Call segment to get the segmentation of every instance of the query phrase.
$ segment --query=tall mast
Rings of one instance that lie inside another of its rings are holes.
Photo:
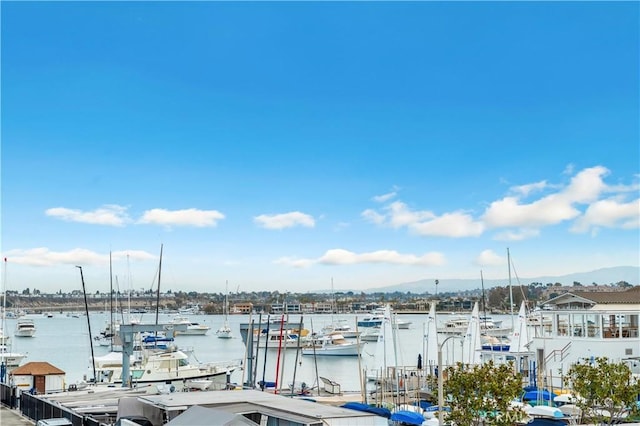
[[[5,332],[5,328],[6,302],[6,292],[7,270],[7,259],[5,256],[4,261],[3,281],[2,294],[3,298],[2,313],[0,319],[2,322],[0,328],[2,339],[0,342],[0,344],[6,344],[8,337]],[[7,372],[6,357],[2,357],[2,362],[0,366],[0,381],[4,383],[7,376]]]
[[[158,272],[158,286],[156,300],[156,316],[155,321],[156,325],[158,324],[159,320],[159,310],[160,292],[161,270],[162,262],[163,244],[161,244],[160,255],[159,265]]]
[[[109,334],[111,334],[110,338],[110,350],[113,351],[114,331],[114,310],[113,299],[114,295],[113,294],[113,284],[112,261],[112,252],[110,251],[109,259],[110,259],[109,265],[110,267],[110,325]]]
[[[486,303],[484,285],[483,280],[483,276],[482,269],[480,272],[481,276],[482,296],[482,303],[484,320],[485,326],[485,330],[486,328],[487,317],[486,308]]]
[[[97,381],[95,364],[94,355],[93,340],[91,330],[91,326],[89,314],[87,298],[84,279],[83,276],[83,271],[81,266],[75,266],[80,269],[80,273],[84,298],[85,307],[85,311],[87,318],[89,336],[91,352],[91,359],[93,370],[93,383],[95,384]]]
[[[507,248],[508,271],[509,286],[510,302],[510,309],[512,324],[512,328],[514,325],[514,319],[513,298],[512,284],[511,275],[511,264],[509,248]]]

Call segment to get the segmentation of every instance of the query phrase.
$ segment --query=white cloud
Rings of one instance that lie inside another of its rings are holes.
[[[383,203],[390,200],[391,199],[396,197],[397,193],[396,191],[393,191],[388,193],[372,197],[372,200],[379,203]]]
[[[385,207],[386,215],[370,209],[364,211],[361,215],[370,222],[379,225],[386,225],[395,228],[401,228],[405,227],[415,234],[422,236],[466,237],[481,235],[484,230],[484,226],[481,222],[475,221],[471,215],[461,212],[457,212],[447,213],[441,216],[436,216],[432,211],[419,211],[411,210],[404,202],[396,201]]]
[[[297,211],[288,213],[269,215],[265,215],[265,214],[254,217],[254,222],[263,228],[270,229],[283,229],[298,226],[311,227],[315,227],[315,219],[311,216]]]
[[[609,170],[602,166],[595,166],[578,171],[566,185],[550,184],[546,180],[510,187],[508,196],[490,203],[481,216],[476,218],[472,213],[460,210],[448,212],[439,215],[429,210],[414,210],[402,201],[394,201],[378,210],[369,209],[362,212],[361,216],[367,221],[376,225],[391,227],[396,229],[405,228],[411,233],[425,237],[431,236],[456,238],[481,236],[487,229],[504,230],[496,234],[495,240],[512,241],[534,238],[540,235],[540,228],[555,225],[564,222],[575,221],[572,231],[576,232],[597,231],[597,227],[615,227],[625,229],[636,229],[640,224],[638,201],[628,202],[623,198],[623,194],[638,192],[639,184],[608,186],[603,179],[610,174]],[[574,173],[574,166],[570,165],[564,170],[565,174]],[[609,199],[601,200],[604,194],[614,194]],[[537,199],[529,200],[534,194],[541,194]]]
[[[480,266],[500,266],[506,264],[506,259],[503,257],[497,254],[492,250],[487,249],[481,252],[476,259],[475,263]]]
[[[611,228],[635,229],[640,227],[640,198],[627,203],[623,202],[618,198],[611,198],[593,203],[589,206],[583,216],[579,218],[571,229],[572,232],[582,233],[598,227]]]
[[[61,265],[107,265],[109,262],[109,255],[97,253],[90,250],[78,248],[63,252],[56,252],[44,247],[23,250],[19,249],[8,251],[5,255],[9,262],[23,265],[43,267]],[[143,251],[122,251],[112,253],[112,259],[125,258],[127,254],[134,259],[144,260],[153,259],[154,256]]]
[[[75,209],[71,209],[62,207],[50,208],[45,211],[45,215],[71,222],[75,222],[113,226],[122,226],[131,221],[126,212],[127,208],[117,205],[105,205],[93,211],[83,211]]]
[[[445,263],[444,257],[441,253],[433,252],[418,256],[411,254],[402,254],[392,250],[380,250],[372,252],[362,253],[356,253],[342,249],[332,249],[325,252],[325,254],[316,259],[299,259],[287,257],[276,260],[275,263],[283,264],[300,268],[308,267],[315,264],[332,265],[378,264],[402,265],[440,266]]]
[[[548,182],[544,181],[518,186],[511,188],[512,191],[525,197],[529,195],[534,192],[539,192],[543,190],[547,187],[547,183]]]
[[[421,236],[438,236],[455,238],[480,236],[484,231],[484,226],[481,222],[475,221],[471,215],[460,212],[448,213],[429,221],[414,223],[409,226],[412,231]]]
[[[578,217],[581,212],[572,206],[568,199],[557,194],[553,194],[529,204],[520,204],[520,200],[515,197],[507,197],[501,200],[493,202],[485,212],[482,219],[487,226],[492,228],[509,227],[535,227],[551,225]]]
[[[418,223],[436,218],[436,215],[429,211],[413,211],[404,203],[398,201],[389,205],[387,208],[389,212],[389,220],[392,227],[396,228],[414,225]]]
[[[508,230],[499,233],[495,235],[494,239],[500,241],[519,241],[536,237],[540,235],[540,231],[537,229],[533,229],[522,228],[515,230]]]
[[[600,166],[583,170],[571,179],[570,183],[566,188],[528,204],[522,203],[520,198],[516,196],[505,197],[501,200],[493,202],[485,212],[482,219],[491,228],[507,227],[520,227],[529,228],[553,225],[580,217],[581,211],[574,204],[585,204],[595,201],[607,189],[602,179],[609,171],[605,168]]]
[[[155,209],[147,210],[137,222],[141,224],[154,224],[168,226],[183,226],[206,227],[216,227],[219,221],[225,218],[225,215],[218,211],[214,210],[203,210],[192,208],[188,209],[176,210],[172,211],[164,209]]]
[[[382,225],[384,223],[385,219],[385,215],[379,213],[374,210],[371,209],[367,209],[361,213],[361,216],[367,221],[378,225]]]

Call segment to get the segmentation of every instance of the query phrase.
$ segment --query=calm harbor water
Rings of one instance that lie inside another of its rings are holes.
[[[71,317],[63,313],[55,313],[51,319],[43,315],[27,315],[35,321],[37,329],[36,336],[29,338],[21,338],[13,336],[17,319],[6,319],[5,330],[11,337],[11,351],[28,354],[23,363],[34,361],[45,361],[65,371],[67,385],[92,377],[91,362],[91,347],[86,316]],[[265,351],[259,350],[255,361],[256,381],[292,383],[295,375],[296,383],[304,382],[311,387],[317,385],[317,377],[325,377],[340,383],[342,391],[359,391],[361,381],[359,372],[378,368],[383,364],[375,342],[366,342],[361,358],[355,357],[319,357],[296,355],[296,350],[286,350],[284,357],[278,362],[276,349]],[[195,358],[202,363],[246,358],[247,351],[240,335],[240,323],[249,323],[250,315],[232,315],[228,318],[235,337],[231,339],[216,338],[215,332],[224,322],[223,316],[207,315],[190,315],[189,320],[212,327],[206,336],[177,335],[175,342],[180,348],[193,348]],[[396,349],[400,365],[416,366],[418,354],[424,354],[425,348],[424,330],[427,313],[399,315],[400,319],[411,322],[410,329],[397,330]],[[357,319],[364,315],[304,315],[304,328],[315,332],[336,320],[343,319],[355,329]],[[460,353],[460,343],[453,339],[443,347],[443,359],[445,364],[455,362]],[[99,333],[109,321],[109,313],[90,313],[91,335]],[[238,370],[230,377],[233,383],[242,384],[246,379],[244,370]],[[94,345],[94,356],[107,354],[109,348]],[[512,317],[494,314],[493,318],[503,320],[503,325],[510,326]],[[142,323],[155,323],[155,314],[143,314]],[[300,315],[289,315],[289,323],[300,323]],[[159,323],[168,323],[172,315],[160,315]],[[438,314],[438,323],[444,323],[450,316]],[[257,323],[258,319],[255,315],[251,318]]]

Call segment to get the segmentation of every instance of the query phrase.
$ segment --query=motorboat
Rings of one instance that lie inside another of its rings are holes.
[[[171,320],[170,324],[175,325],[187,325],[187,329],[184,331],[176,331],[176,335],[206,335],[210,329],[209,326],[190,321],[186,316],[177,315]]]
[[[443,327],[438,328],[438,333],[457,335],[464,335],[468,329],[470,318],[465,316],[455,316],[445,322]],[[511,333],[512,329],[508,327],[502,327],[501,322],[497,322],[485,317],[479,320],[480,326],[480,330],[483,335],[498,336],[505,336]]]
[[[36,334],[36,329],[35,322],[31,319],[23,318],[18,319],[14,333],[14,336],[19,337],[32,337]]]
[[[378,327],[371,327],[373,328],[369,328],[364,332],[360,335],[360,340],[364,342],[376,342],[379,340],[380,336],[380,330],[382,330]]]
[[[185,352],[174,347],[164,350],[142,350],[140,354],[130,355],[129,364],[130,378],[124,378],[129,385],[148,383],[183,383],[190,380],[205,379],[222,385],[226,385],[227,376],[237,369],[241,367],[241,360],[206,363],[200,363],[192,362],[189,355]],[[103,356],[94,358],[94,362],[97,384],[123,384],[123,367],[124,353],[111,352]]]
[[[309,343],[302,348],[302,355],[325,356],[359,356],[365,343],[345,339],[341,334],[333,332],[327,335],[314,336],[311,338]]]
[[[384,313],[378,310],[375,310],[365,315],[362,319],[357,321],[357,327],[380,327],[384,319]]]
[[[0,343],[0,364],[4,365],[9,368],[14,368],[19,366],[23,360],[27,355],[22,353],[12,352],[9,346]]]
[[[340,333],[344,338],[348,339],[352,338],[356,338],[361,335],[361,332],[357,330],[353,330],[351,326],[344,320],[339,320],[341,321],[336,321],[322,328],[321,333],[324,334],[328,334],[334,332]]]
[[[403,320],[399,318],[396,316],[394,320],[393,325],[398,329],[409,329],[412,322]]]
[[[296,349],[305,345],[308,335],[308,330],[303,330],[300,332],[294,329],[282,329],[278,328],[255,330],[252,343],[260,348],[275,349]]]

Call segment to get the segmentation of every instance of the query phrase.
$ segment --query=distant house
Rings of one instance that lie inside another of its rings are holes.
[[[65,372],[47,362],[29,362],[10,372],[10,379],[20,392],[28,392],[34,389],[36,393],[40,394],[64,391],[66,374]]]

